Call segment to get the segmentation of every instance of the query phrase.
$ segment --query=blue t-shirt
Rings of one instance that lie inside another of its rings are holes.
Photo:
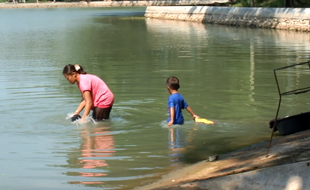
[[[167,122],[170,122],[171,118],[170,112],[170,108],[174,107],[175,111],[175,116],[173,125],[174,124],[183,124],[184,120],[182,112],[182,109],[184,109],[188,107],[188,105],[185,100],[180,93],[176,93],[169,96],[168,101],[168,118]]]

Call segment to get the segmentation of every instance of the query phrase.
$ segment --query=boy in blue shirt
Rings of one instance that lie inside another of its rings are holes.
[[[180,89],[179,81],[177,77],[171,76],[166,81],[166,85],[169,93],[171,94],[168,99],[168,114],[169,116],[167,122],[168,122],[168,126],[170,126],[174,124],[183,124],[184,122],[183,114],[182,113],[182,109],[186,109],[192,116],[195,121],[195,118],[199,118],[188,105],[185,100],[182,96],[178,91],[179,87]]]

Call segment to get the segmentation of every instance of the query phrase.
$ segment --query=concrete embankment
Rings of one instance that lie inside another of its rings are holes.
[[[310,8],[251,8],[229,7],[201,6],[148,6],[146,10],[145,17],[149,18],[166,19],[175,20],[192,21],[197,22],[218,24],[236,26],[240,26],[260,28],[280,29],[300,31],[306,32],[310,32]]]
[[[136,188],[136,190],[161,190],[165,189],[174,190],[204,189],[211,190],[273,190],[293,190],[310,189],[310,130],[286,136],[277,138],[272,141],[272,146],[267,156],[267,149],[270,141],[263,142],[253,145],[234,152],[219,156],[218,160],[212,161],[203,161],[194,165],[180,169],[162,177],[158,182],[142,187]]]

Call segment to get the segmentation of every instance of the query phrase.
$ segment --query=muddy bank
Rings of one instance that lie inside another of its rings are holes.
[[[273,140],[271,148],[267,156],[268,141],[256,144],[228,154],[222,155],[216,160],[211,162],[207,160],[173,172],[164,176],[157,182],[143,187],[135,188],[137,190],[181,189],[206,189],[210,190],[229,189],[271,189],[275,190],[280,189],[310,189],[310,130],[278,138]]]

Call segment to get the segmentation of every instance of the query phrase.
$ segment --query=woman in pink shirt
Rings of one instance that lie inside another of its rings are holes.
[[[108,119],[114,102],[114,96],[112,92],[103,80],[96,76],[91,74],[87,74],[80,65],[75,65],[69,64],[64,67],[63,72],[64,77],[72,84],[76,83],[81,92],[82,96],[82,100],[77,109],[74,113],[75,116],[79,116],[79,113],[85,108],[84,112],[81,118],[82,122],[85,122],[85,118],[86,118],[92,109],[93,112],[92,117],[96,120],[101,120]],[[73,117],[77,119],[79,117]]]

